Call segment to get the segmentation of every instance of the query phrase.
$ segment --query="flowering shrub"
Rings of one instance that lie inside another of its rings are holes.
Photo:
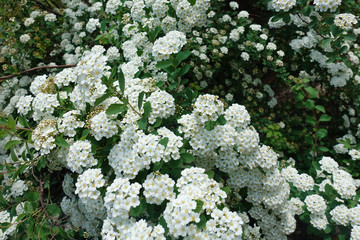
[[[263,0],[246,6],[234,1],[186,0],[119,0],[97,1],[65,0],[58,3],[51,1],[40,4],[31,0],[21,2],[16,8],[7,0],[0,24],[0,61],[3,72],[0,78],[0,154],[2,190],[0,195],[1,239],[284,239],[292,237],[331,239],[360,239],[359,172],[360,147],[359,142],[359,76],[358,15],[360,11],[352,1]],[[264,15],[251,14],[254,9]]]

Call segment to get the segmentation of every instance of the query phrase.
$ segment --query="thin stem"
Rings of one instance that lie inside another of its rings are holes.
[[[18,73],[9,75],[2,77],[0,77],[0,80],[10,79],[11,78],[20,75],[36,70],[43,69],[60,68],[76,67],[78,65],[74,64],[69,64],[71,65],[63,65],[47,66],[42,66],[36,67],[29,69],[23,71]],[[1,80],[0,82],[2,82]]]

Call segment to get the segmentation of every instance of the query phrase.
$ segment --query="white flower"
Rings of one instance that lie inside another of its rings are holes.
[[[29,41],[31,39],[29,35],[28,34],[24,34],[20,36],[20,41],[21,43],[25,43]]]

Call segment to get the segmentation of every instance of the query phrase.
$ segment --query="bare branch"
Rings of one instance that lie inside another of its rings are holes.
[[[36,67],[29,69],[26,70],[18,73],[9,75],[2,77],[0,77],[0,83],[2,82],[1,80],[9,79],[13,77],[27,73],[36,70],[43,69],[58,68],[62,68],[75,67],[78,65],[74,64],[69,64],[71,65],[62,65],[48,66],[44,66]]]

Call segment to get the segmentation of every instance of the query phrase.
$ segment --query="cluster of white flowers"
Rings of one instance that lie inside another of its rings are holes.
[[[184,236],[182,237],[201,238],[208,236],[231,239],[235,239],[242,235],[242,231],[241,226],[243,222],[238,214],[230,211],[226,208],[219,210],[216,206],[216,204],[221,204],[226,197],[226,193],[220,189],[220,185],[215,181],[211,179],[205,174],[205,170],[201,168],[196,168],[192,167],[181,172],[181,178],[177,181],[176,185],[178,188],[179,194],[168,203],[164,212],[164,218],[171,234],[175,237]],[[206,223],[206,227],[201,232],[197,229],[196,225],[204,216],[205,213],[212,217]]]
[[[355,15],[348,13],[342,13],[344,14],[339,14],[335,16],[334,24],[339,27],[343,29],[347,29],[348,30],[352,28],[354,24],[355,26],[358,22]]]
[[[86,25],[86,30],[90,33],[94,32],[99,26],[100,28],[101,23],[100,25],[99,19],[90,18]]]
[[[78,140],[71,145],[69,149],[69,152],[66,159],[67,165],[68,168],[73,171],[78,173],[82,173],[83,172],[83,168],[88,168],[97,164],[97,160],[94,158],[91,152],[91,145],[90,141],[86,140]]]
[[[55,136],[58,132],[56,128],[56,120],[54,119],[45,119],[47,120],[42,120],[34,130],[32,134],[32,141],[33,139],[35,149],[39,151],[43,155],[50,153],[50,150],[54,149],[56,147],[55,142]]]
[[[287,12],[288,11],[295,6],[296,2],[296,0],[272,0],[271,5],[275,10],[275,11],[280,12],[278,11],[283,11]]]
[[[109,138],[113,136],[118,133],[118,129],[116,121],[112,119],[111,118],[110,116],[106,115],[105,111],[101,111],[101,112],[97,114],[90,119],[89,120],[89,126],[91,130],[91,134],[95,137],[95,139],[99,141],[100,140],[104,137]]]
[[[17,228],[16,217],[11,217],[9,212],[5,210],[4,210],[0,212],[0,224],[5,224],[2,226],[6,226],[9,225],[4,223],[8,223],[11,225],[4,231],[5,230],[0,230],[0,239],[8,239],[12,238]]]
[[[129,218],[129,212],[131,207],[137,207],[140,203],[139,194],[141,187],[140,183],[135,183],[131,184],[127,178],[116,178],[110,186],[106,190],[106,194],[104,198],[104,202],[108,213],[107,216],[110,218],[119,218],[125,220]]]
[[[181,145],[177,139],[173,139],[169,133],[167,136],[170,144],[169,149],[165,154],[165,148],[160,142],[162,138],[158,135],[150,134],[146,135],[141,131],[136,129],[131,125],[126,127],[121,135],[121,141],[112,148],[108,157],[110,166],[113,167],[117,176],[125,176],[131,179],[136,177],[139,171],[145,168],[148,169],[151,163],[159,162],[161,160],[166,162],[170,160],[170,153],[175,158],[179,159],[179,154],[177,148]],[[161,134],[166,134],[165,129]]]
[[[175,182],[166,174],[161,174],[157,172],[149,174],[143,184],[144,191],[144,195],[146,198],[147,203],[156,204],[160,205],[165,199],[172,200],[175,196],[173,189]]]
[[[314,0],[315,8],[316,11],[324,12],[330,10],[331,12],[335,12],[337,8],[341,5],[342,0]]]
[[[22,196],[24,192],[24,191],[28,190],[28,187],[23,180],[18,180],[12,184],[11,189],[11,195],[15,198],[19,196]]]
[[[57,19],[55,14],[53,13],[48,13],[44,16],[44,20],[48,22],[55,22]]]
[[[101,173],[101,169],[89,169],[85,171],[80,175],[79,176],[75,185],[76,187],[75,194],[78,194],[79,198],[84,202],[86,202],[88,198],[93,199],[98,199],[100,196],[100,191],[96,189],[102,187],[103,187],[105,183],[105,179],[104,181],[103,176]]]
[[[83,127],[86,124],[83,122],[78,120],[77,117],[80,113],[81,112],[77,110],[73,110],[73,111],[66,112],[58,121],[57,126],[60,133],[64,133],[64,135],[69,137],[73,137],[77,134],[76,133],[75,129]]]
[[[312,59],[320,64],[320,66],[327,69],[330,75],[332,75],[331,79],[330,80],[330,84],[334,86],[335,87],[342,87],[346,85],[348,80],[354,75],[352,70],[345,65],[346,64],[342,62],[334,63],[329,63],[327,62],[328,58],[317,50],[313,50],[310,55]]]
[[[168,59],[172,53],[178,53],[181,49],[186,43],[186,36],[184,33],[177,31],[170,31],[163,37],[157,39],[154,44],[152,51],[154,58],[158,61],[166,59]]]
[[[20,36],[20,39],[21,43],[25,44],[27,42],[32,38],[27,34],[24,34]]]
[[[148,120],[150,124],[156,123],[155,122],[158,117],[159,118],[163,118],[165,119],[169,117],[175,113],[175,100],[173,96],[165,91],[160,90],[156,90],[158,91],[153,92],[146,100],[150,102],[151,104],[151,110],[150,115]]]

